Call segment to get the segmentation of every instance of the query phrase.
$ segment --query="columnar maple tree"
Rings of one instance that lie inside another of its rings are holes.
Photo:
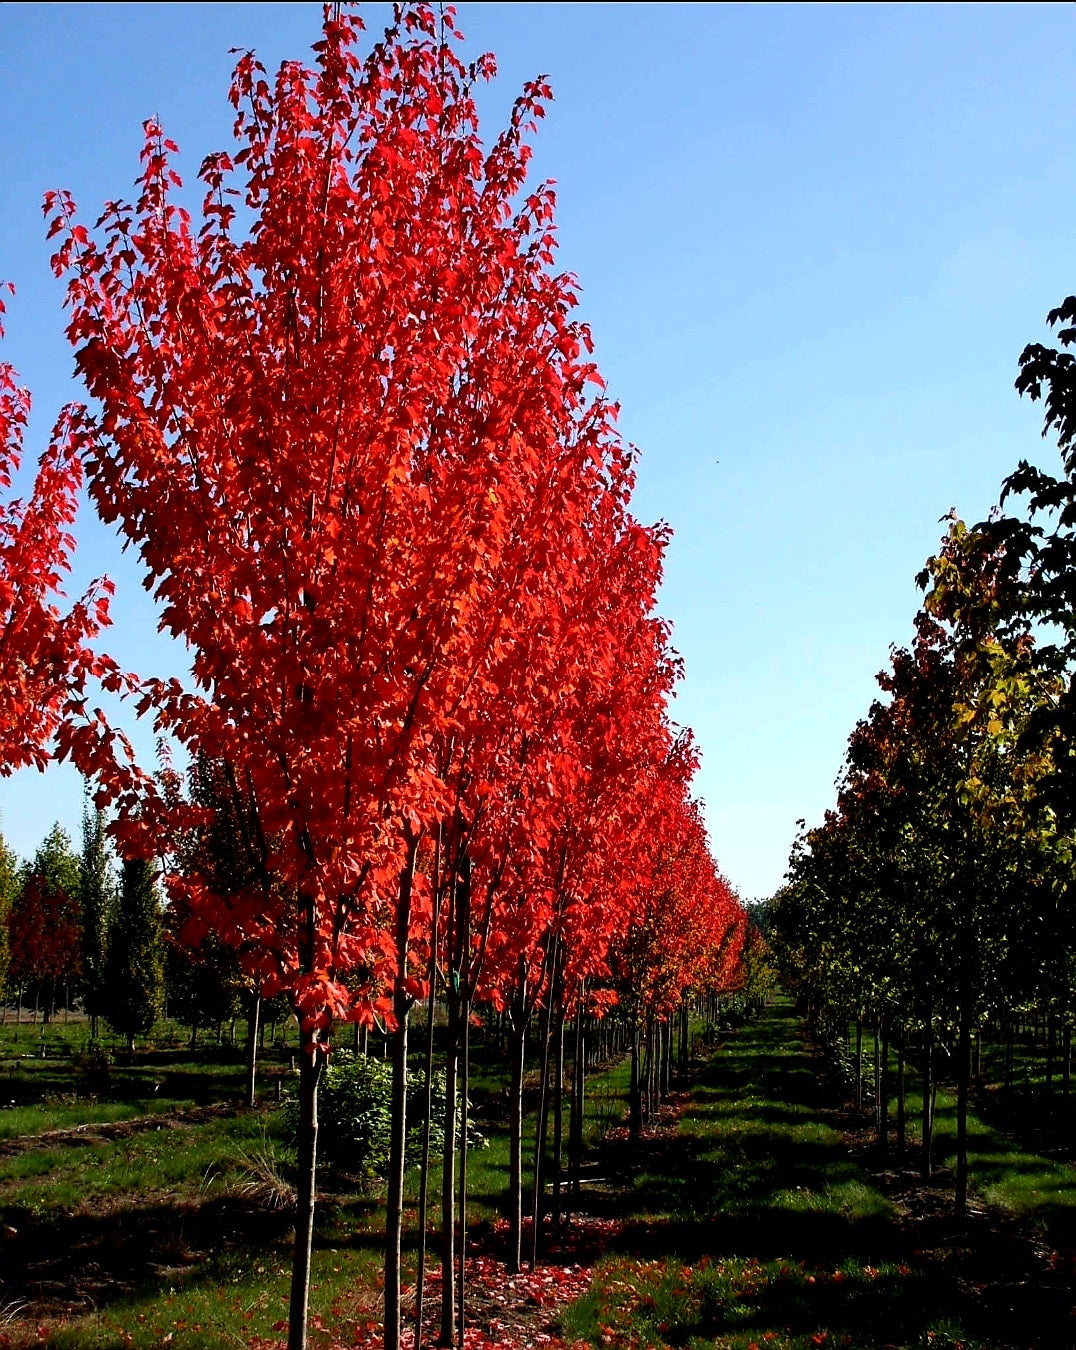
[[[189,646],[193,680],[130,680],[141,713],[194,756],[226,766],[251,878],[224,900],[195,868],[170,883],[199,926],[246,947],[252,975],[290,994],[302,1020],[303,1167],[289,1343],[304,1344],[319,1072],[332,1018],[384,1015],[395,1029],[396,1105],[386,1257],[386,1345],[399,1343],[399,1247],[407,1012],[426,987],[434,893],[422,850],[447,829],[472,832],[482,801],[496,792],[516,819],[564,782],[564,749],[538,734],[566,689],[553,681],[559,647],[575,651],[574,689],[585,690],[585,641],[567,626],[579,607],[554,608],[556,590],[595,595],[595,577],[572,580],[603,542],[629,536],[630,461],[591,359],[588,332],[571,318],[575,281],[553,270],[552,190],[524,191],[528,130],[543,113],[545,82],[529,84],[489,152],[479,143],[472,85],[493,73],[492,57],[461,63],[451,13],[410,6],[361,60],[355,14],[327,8],[314,70],[288,61],[272,82],[252,55],[241,56],[231,88],[237,150],[206,157],[200,227],[177,201],[176,146],[150,121],[135,203],[108,202],[94,234],[79,223],[67,193],[47,199],[57,272],[69,276],[70,339],[98,412],[77,411],[68,419],[98,511],[137,551],[166,629]],[[207,807],[161,788],[117,753],[100,717],[65,726],[61,746],[100,781],[99,801],[116,803],[124,853],[168,851],[207,825]],[[542,932],[542,890],[513,886],[528,932]],[[607,640],[588,659],[611,668],[617,655]],[[599,715],[581,693],[576,718]]]

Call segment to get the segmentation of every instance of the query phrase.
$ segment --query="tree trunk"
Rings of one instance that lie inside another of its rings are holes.
[[[863,1102],[862,1084],[863,1080],[863,1052],[862,1019],[861,1014],[857,1014],[855,1023],[856,1067],[855,1102],[857,1110],[862,1110]]]
[[[968,1173],[968,1137],[967,1122],[971,1060],[971,1016],[970,999],[964,994],[959,1011],[957,1066],[957,1150],[955,1216],[962,1221],[967,1214]]]
[[[629,1098],[629,1140],[633,1153],[640,1137],[642,1112],[640,1070],[640,1028],[637,1021],[633,1024],[631,1040],[631,1056]]]
[[[879,1020],[878,1031],[881,1043],[880,1056],[878,1123],[878,1140],[879,1150],[882,1156],[887,1155],[889,1138],[889,1112],[890,1080],[889,1057],[889,1029],[887,1017],[883,1015]]]
[[[307,1323],[316,1185],[317,1134],[318,1130],[317,1103],[318,1085],[323,1065],[323,1059],[316,1039],[300,1054],[299,1117],[297,1136],[297,1206],[289,1313],[288,1350],[306,1350]]]
[[[387,1180],[384,1283],[384,1350],[400,1350],[401,1326],[401,1274],[404,1177],[405,1173],[408,1024],[411,997],[405,990],[414,872],[418,846],[417,838],[410,841],[408,858],[400,879],[396,928],[396,968],[393,993],[392,1074],[389,1160]]]
[[[420,1181],[414,1350],[421,1350],[426,1258],[429,1175],[432,1115],[432,1078],[434,1055],[434,1029],[436,1001],[438,926],[438,905],[441,844],[439,836],[435,859],[433,885],[434,906],[432,919],[430,963],[428,973],[427,1019],[424,1064],[424,1112],[420,1169]]]
[[[932,1019],[932,1010],[928,1008],[924,1028],[923,1070],[922,1079],[923,1094],[922,1109],[921,1174],[924,1181],[930,1181],[932,1171],[934,1064],[934,1043]]]
[[[256,1083],[261,1001],[260,991],[256,986],[251,993],[251,1007],[248,1024],[246,1078],[246,1098],[247,1106],[252,1109],[256,1106]]]
[[[905,1047],[905,1029],[903,1020],[899,1024],[897,1044],[897,1148],[902,1157],[906,1150]]]
[[[459,1203],[460,1234],[459,1239],[458,1313],[458,1350],[464,1350],[466,1321],[466,1303],[467,1183],[469,1108],[469,1062],[470,990],[465,980],[462,986],[461,1020],[462,1026],[461,1063],[461,1119],[460,1142]],[[462,906],[463,932],[468,933],[470,922],[470,862],[465,858]]]
[[[565,1053],[565,1017],[562,1002],[557,1014],[556,1053],[554,1103],[553,1176],[552,1212],[554,1225],[559,1228],[561,1221],[561,1193],[563,1170],[563,1100]]]
[[[540,1068],[539,1095],[536,1124],[531,1215],[532,1221],[532,1236],[530,1262],[532,1270],[537,1266],[540,1245],[543,1215],[545,1187],[545,1157],[549,1110],[549,1094],[548,1089],[551,1046],[553,965],[555,961],[556,944],[554,938],[554,955],[549,974],[549,981],[542,1013],[540,1029]]]
[[[581,984],[577,999],[572,1090],[569,1153],[571,1176],[570,1193],[574,1201],[578,1202],[581,1192],[581,1171],[583,1147],[583,1116],[585,1100],[585,1041],[583,992]]]
[[[401,1334],[401,1283],[403,1196],[405,1169],[408,1022],[407,998],[399,988],[394,999],[395,1030],[392,1035],[392,1071],[390,1144],[387,1183],[384,1282],[385,1311],[384,1350],[400,1350]]]
[[[509,1238],[508,1267],[511,1273],[519,1273],[521,1266],[522,1181],[522,1158],[523,1082],[525,1059],[527,1017],[522,1005],[525,999],[525,993],[519,995],[519,1002],[513,1010],[510,1056],[509,1121],[510,1134],[509,1221]]]
[[[442,1166],[441,1211],[441,1264],[442,1270],[440,1346],[454,1346],[456,1329],[455,1280],[455,1196],[457,1143],[456,1138],[458,1047],[459,1041],[459,995],[457,987],[449,989],[447,1000],[448,1022],[448,1047],[445,1066],[446,1074],[444,1130],[445,1139]]]

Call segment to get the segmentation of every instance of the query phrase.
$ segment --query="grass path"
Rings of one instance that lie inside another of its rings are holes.
[[[982,1214],[963,1229],[946,1216],[944,1199],[918,1215],[888,1198],[896,1172],[875,1177],[842,1138],[839,1115],[799,1032],[799,1021],[787,1006],[776,1006],[724,1044],[682,1102],[678,1126],[645,1141],[631,1192],[605,1198],[627,1221],[597,1266],[591,1290],[563,1314],[563,1333],[603,1347],[710,1346],[739,1350],[806,1350],[810,1347],[962,1347],[966,1350],[1070,1350],[1076,1343],[1072,1286],[1063,1272],[1049,1269],[1017,1228]]]

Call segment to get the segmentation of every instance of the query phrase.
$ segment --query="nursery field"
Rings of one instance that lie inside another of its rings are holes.
[[[495,1040],[477,1046],[476,1116],[489,1145],[470,1152],[468,1346],[716,1347],[803,1350],[817,1346],[1054,1349],[1076,1345],[1072,1274],[1076,1240],[1076,1169],[1061,1156],[1045,1157],[981,1119],[972,1124],[973,1211],[964,1226],[950,1218],[949,1103],[939,1096],[938,1174],[929,1186],[917,1181],[915,1155],[874,1157],[861,1119],[841,1105],[789,1006],[779,1003],[720,1039],[711,1055],[697,1058],[633,1148],[622,1125],[627,1103],[627,1065],[610,1065],[592,1077],[582,1200],[533,1271],[509,1277],[502,1263],[507,1151]],[[159,1045],[109,1065],[111,1080],[95,1101],[78,1075],[78,1027],[47,1029],[55,1044],[30,1057],[27,1028],[0,1027],[0,1073],[17,1103],[0,1113],[0,1346],[277,1346],[287,1308],[290,1229],[287,1128],[275,1086],[291,1079],[288,1047],[267,1048],[259,1108],[243,1108],[243,1051],[228,1044]],[[311,1344],[323,1347],[376,1344],[380,1299],[382,1197],[376,1183],[329,1172],[323,1179],[314,1257]],[[406,1229],[414,1234],[418,1193],[411,1174]],[[433,1261],[427,1295],[437,1298]],[[404,1256],[413,1283],[414,1249]]]

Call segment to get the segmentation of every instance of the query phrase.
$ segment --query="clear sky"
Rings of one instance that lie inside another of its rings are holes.
[[[940,518],[951,506],[975,520],[995,501],[1000,481],[1021,457],[1046,457],[1039,409],[1018,399],[1012,388],[1023,344],[1044,337],[1044,314],[1075,288],[1076,152],[1072,129],[1076,13],[1070,5],[900,5],[464,4],[457,7],[470,52],[495,51],[501,75],[482,99],[485,136],[492,140],[524,79],[548,73],[556,98],[536,140],[533,175],[557,179],[561,266],[578,274],[601,368],[622,407],[622,431],[641,451],[635,514],[674,527],[661,602],[687,670],[674,715],[694,730],[704,758],[698,784],[720,865],[745,898],[766,896],[780,884],[798,816],[815,823],[830,804],[848,733],[868,708],[891,643],[907,643],[918,602],[913,577],[941,536]],[[37,455],[60,403],[77,394],[39,208],[45,189],[67,186],[91,222],[104,200],[130,192],[145,118],[157,114],[181,149],[188,182],[205,154],[230,142],[229,48],[255,48],[267,66],[307,53],[321,18],[316,4],[4,4],[0,9],[0,274],[18,285],[2,349],[36,397],[29,449]],[[105,570],[118,580],[113,647],[129,668],[162,673],[177,660],[153,635],[154,614],[110,536],[83,511],[76,583]],[[0,781],[0,829],[17,854],[30,856],[56,818],[78,839],[81,785],[70,771]],[[384,24],[384,5],[361,7],[372,32]]]

